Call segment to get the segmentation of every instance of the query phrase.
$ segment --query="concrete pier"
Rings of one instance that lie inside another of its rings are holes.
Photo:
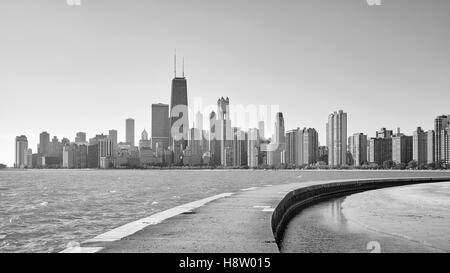
[[[248,252],[259,253],[278,252],[278,243],[282,240],[283,230],[290,219],[304,207],[331,197],[380,188],[413,184],[450,181],[450,177],[435,177],[364,179],[349,179],[330,181],[309,181],[244,189],[238,192],[228,193],[184,205],[162,213],[123,226],[84,242],[79,246],[69,248],[62,252],[160,252],[243,253]]]

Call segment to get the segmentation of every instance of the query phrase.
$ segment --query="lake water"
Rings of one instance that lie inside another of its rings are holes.
[[[364,192],[318,204],[304,210],[290,222],[285,234],[282,251],[287,252],[434,252],[450,252],[450,181],[445,183],[425,184],[388,188]]]
[[[294,182],[354,178],[422,176],[435,176],[446,175],[450,173],[362,171],[263,171],[239,170],[36,170],[26,171],[0,171],[0,252],[56,252],[64,249],[69,244],[80,242],[127,223],[179,205],[226,192],[235,192],[246,188]]]

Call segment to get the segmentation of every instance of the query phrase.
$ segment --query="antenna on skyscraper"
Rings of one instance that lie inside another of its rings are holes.
[[[182,65],[182,73],[183,79],[185,77],[184,70],[184,58],[183,56]]]
[[[176,49],[175,47],[174,56],[174,75],[176,79]]]

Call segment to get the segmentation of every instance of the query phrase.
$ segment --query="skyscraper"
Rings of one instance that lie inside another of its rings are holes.
[[[223,166],[232,166],[233,162],[232,154],[232,150],[233,134],[231,124],[229,108],[229,100],[228,96],[225,100],[222,96],[217,102],[218,106],[217,121],[216,119],[215,134],[216,138],[219,142],[220,150],[220,164]]]
[[[402,163],[407,164],[412,160],[413,152],[413,137],[411,136],[407,136],[398,132],[395,136],[392,137],[392,159],[395,163],[400,164]]]
[[[367,161],[370,163],[375,163],[381,165],[386,161],[392,160],[392,141],[393,131],[385,128],[381,128],[380,130],[376,132],[376,138],[371,138],[368,142],[368,152],[367,150],[368,157]]]
[[[273,138],[271,142],[268,146],[269,148],[267,154],[267,165],[278,168],[281,164],[285,163],[284,157],[285,153],[285,135],[284,118],[282,113],[278,112],[276,115],[275,126],[275,133]]]
[[[384,138],[382,139],[391,138],[393,136],[393,132],[392,130],[388,130],[384,127],[382,128],[378,131],[376,133],[376,138]]]
[[[298,128],[296,129],[287,131],[286,134],[286,156],[285,161],[286,159],[286,164],[293,166],[298,166],[297,153],[297,151],[299,144],[297,140],[299,131],[300,129]]]
[[[139,150],[146,149],[151,149],[151,142],[148,137],[148,132],[144,129],[142,133],[141,134],[141,138],[139,142]]]
[[[304,129],[296,128],[298,129],[291,130],[286,133],[286,149],[285,156],[286,164],[294,166],[298,166],[309,165],[317,163],[319,154],[318,137],[317,131],[313,128],[302,128]]]
[[[151,127],[151,133],[152,149],[156,151],[156,146],[161,147],[165,150],[170,146],[169,142],[170,130],[169,107],[168,104],[157,103],[159,104],[152,104],[151,118],[152,122]]]
[[[200,130],[201,132],[203,129],[203,115],[200,111],[196,113],[195,123],[194,127]]]
[[[248,141],[248,136],[247,132],[245,132],[236,127],[234,128],[233,129],[232,153],[233,162],[233,166],[238,167],[243,166],[247,166],[248,162],[248,147],[247,149]]]
[[[111,140],[113,145],[113,149],[116,149],[117,148],[118,140],[118,134],[117,130],[112,129],[111,131],[110,129],[108,135]]]
[[[86,141],[86,133],[82,132],[77,132],[76,135],[75,139],[75,143],[85,143]]]
[[[341,110],[340,110],[329,115],[328,119],[327,128],[327,144],[329,153],[328,156],[329,161],[329,165],[334,166],[341,166],[346,164],[347,154],[347,114]]]
[[[172,81],[171,95],[170,112],[170,144],[174,153],[174,159],[175,163],[181,162],[181,158],[182,152],[187,146],[187,141],[189,130],[188,105],[187,87],[187,83],[186,79],[184,75],[184,61],[183,64],[183,73],[182,77],[177,77],[176,70],[176,54],[175,56],[175,61],[174,78]]]
[[[50,136],[49,133],[45,132],[42,132],[40,135],[40,140],[38,148],[38,153],[42,155],[43,156],[47,155],[49,151]]]
[[[28,150],[28,141],[26,136],[24,135],[20,135],[22,136],[17,136],[15,140],[15,168],[24,168],[25,166],[25,154]]]
[[[247,156],[248,163],[249,168],[254,168],[258,167],[258,163],[259,145],[259,140],[260,138],[258,129],[254,128],[250,129],[249,128],[248,137],[248,143],[247,147],[248,151],[247,150],[248,158]]]
[[[445,148],[443,144],[445,144],[444,137],[446,128],[450,125],[450,115],[442,115],[435,118],[435,131],[434,129],[435,134],[435,157],[435,161],[438,162],[444,162],[445,160],[445,153],[444,155]]]
[[[415,160],[419,166],[422,165],[427,164],[428,161],[427,156],[428,155],[427,150],[428,145],[427,144],[428,137],[426,132],[423,131],[421,127],[418,127],[413,133],[413,160]]]
[[[32,149],[27,149],[24,154],[24,167],[27,168],[33,168],[33,162],[32,157],[33,159],[33,154]]]
[[[261,139],[265,139],[265,125],[264,121],[259,121],[258,124],[259,136]]]
[[[219,136],[220,138],[220,129],[218,129],[219,126],[216,113],[212,111],[209,116],[210,124],[209,146],[209,148],[211,155],[211,165],[220,165],[221,163],[221,148],[220,141]]]
[[[427,136],[427,164],[430,164],[435,163],[435,134],[434,130],[430,130],[426,132]]]
[[[129,119],[126,119],[126,143],[130,144],[131,146],[135,146],[135,120],[131,118],[127,118]]]
[[[362,133],[357,133],[355,134],[354,134],[348,138],[348,148],[349,152],[351,155],[351,165],[357,166],[361,166],[363,163],[367,161],[367,136]]]
[[[447,124],[447,125],[443,131],[442,129],[441,144],[441,162],[444,164],[450,164],[450,124]]]

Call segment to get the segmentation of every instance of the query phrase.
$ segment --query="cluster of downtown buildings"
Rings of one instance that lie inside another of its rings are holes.
[[[285,131],[283,113],[277,112],[275,118],[274,133],[271,138],[264,138],[265,124],[262,120],[258,122],[258,127],[244,131],[237,127],[232,127],[229,108],[230,104],[229,98],[220,98],[217,102],[217,112],[212,111],[209,116],[209,130],[203,129],[203,116],[200,112],[196,113],[193,129],[189,127],[187,84],[183,68],[183,77],[177,77],[176,72],[172,84],[170,105],[161,103],[151,105],[151,136],[144,129],[139,143],[135,144],[135,121],[130,118],[125,120],[125,142],[118,142],[118,130],[109,130],[108,135],[100,134],[88,140],[84,132],[77,133],[74,141],[64,138],[60,141],[55,135],[50,141],[50,133],[41,132],[36,154],[29,148],[27,138],[23,135],[15,138],[15,168],[143,168],[157,166],[216,166],[239,168],[291,168],[328,165],[332,167],[351,166],[378,166],[389,168],[411,164],[421,168],[426,166],[441,167],[450,163],[450,115],[439,116],[435,119],[434,130],[424,132],[420,127],[410,136],[383,128],[372,139],[360,132],[347,138],[347,114],[341,110],[330,114],[326,125],[327,137],[326,146],[320,146],[318,132],[313,128],[301,128]]]

